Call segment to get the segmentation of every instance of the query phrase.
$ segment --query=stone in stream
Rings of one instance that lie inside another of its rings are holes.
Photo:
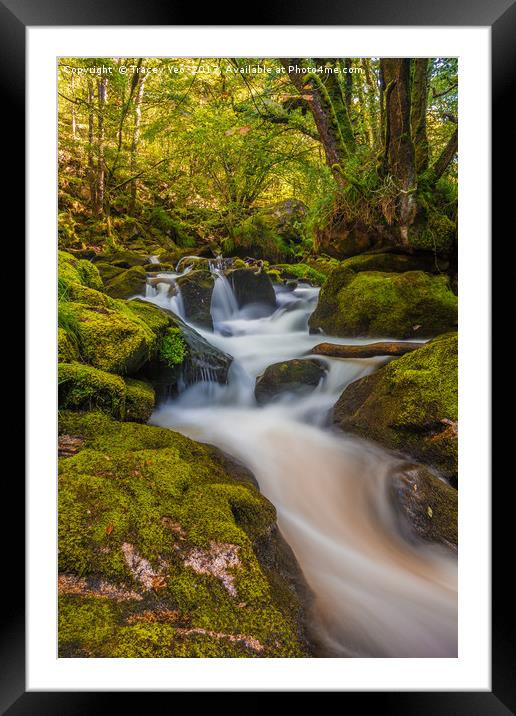
[[[227,383],[228,373],[232,360],[231,356],[218,349],[207,341],[195,330],[172,312],[140,299],[129,302],[130,309],[157,334],[158,339],[157,350],[153,357],[143,367],[141,373],[155,388],[158,400],[172,396],[177,390],[178,383],[182,380],[189,384],[201,381],[211,381],[223,384]]]
[[[177,278],[176,282],[180,289],[186,319],[200,326],[209,330],[213,330],[213,324],[210,311],[211,305],[211,300],[215,279],[209,270],[193,270],[188,273]]]
[[[351,383],[347,386],[334,407],[333,422],[344,431],[350,431],[412,456],[416,459],[431,465],[455,485],[457,480],[458,452],[457,422],[458,418],[458,340],[456,332],[435,338],[420,348],[392,361],[374,373]]]
[[[402,532],[409,538],[414,534],[427,541],[440,543],[449,548],[456,549],[458,544],[458,492],[423,465],[408,463],[394,469],[390,481],[390,491],[392,500],[400,518]]]
[[[228,270],[226,275],[232,288],[239,307],[240,308],[253,304],[260,304],[268,309],[268,314],[276,308],[276,298],[273,286],[269,276],[264,270],[251,268],[238,268]]]
[[[325,376],[328,369],[323,362],[316,359],[293,359],[268,366],[262,375],[257,377],[255,389],[255,396],[258,404],[264,404],[272,401],[282,395],[292,393],[298,395],[305,395],[313,391]]]
[[[212,446],[198,443],[172,430],[133,423],[121,423],[100,412],[81,413],[61,411],[59,430],[65,451],[59,465],[59,611],[58,648],[60,657],[166,658],[183,657],[310,657],[306,628],[310,593],[293,553],[278,532],[275,507],[256,489],[250,472]]]

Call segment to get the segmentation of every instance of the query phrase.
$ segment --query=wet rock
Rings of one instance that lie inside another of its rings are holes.
[[[415,535],[427,541],[440,543],[453,549],[457,549],[458,539],[458,491],[445,482],[422,465],[414,464],[406,464],[399,468],[395,469],[391,477],[391,496],[399,512],[402,529],[408,537]]]
[[[458,452],[457,423],[458,415],[458,345],[457,334],[448,334],[437,338],[421,347],[391,362],[374,373],[351,383],[344,391],[334,407],[333,422],[344,431],[350,431],[412,456],[422,462],[430,464],[455,485],[457,478]]]
[[[228,373],[232,360],[231,356],[218,349],[207,341],[193,328],[182,320],[171,311],[138,299],[130,302],[131,310],[135,313],[154,331],[158,338],[158,348],[156,354],[143,367],[141,373],[153,386],[160,401],[176,394],[179,381],[191,384],[201,381],[211,381],[223,384],[227,383]]]
[[[284,394],[293,393],[300,395],[308,394],[314,390],[326,374],[327,368],[323,362],[316,359],[294,359],[270,365],[257,379],[255,389],[255,396],[258,404],[265,404]]]
[[[239,268],[227,271],[227,277],[232,287],[235,297],[240,308],[253,304],[259,304],[265,307],[269,313],[276,308],[276,299],[274,289],[270,278],[265,271],[260,269],[246,268]]]
[[[210,312],[214,281],[213,275],[208,270],[194,270],[177,279],[177,284],[180,289],[183,302],[186,319],[200,326],[209,330],[213,330],[213,324]]]

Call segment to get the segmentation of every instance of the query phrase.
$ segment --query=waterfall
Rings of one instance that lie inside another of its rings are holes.
[[[211,271],[215,278],[215,281],[212,295],[210,311],[216,331],[221,323],[232,319],[237,316],[239,308],[232,288],[222,269],[210,265]]]

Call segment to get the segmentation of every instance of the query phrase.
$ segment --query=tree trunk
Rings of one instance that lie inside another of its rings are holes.
[[[456,128],[442,152],[438,158],[430,168],[429,173],[429,178],[434,185],[443,175],[456,154],[458,150],[458,128]]]
[[[414,146],[416,171],[418,175],[424,172],[428,168],[429,160],[429,150],[426,127],[426,120],[428,93],[428,58],[418,58],[413,60],[411,98],[411,110],[410,119],[412,139]]]
[[[87,85],[88,89],[88,169],[90,193],[90,200],[92,213],[96,214],[98,210],[97,203],[97,180],[94,159],[94,89],[92,79],[88,77]]]
[[[147,75],[140,76],[136,93],[134,105],[134,127],[131,148],[130,171],[133,176],[136,172],[137,154],[141,130],[141,106],[144,92],[145,82]],[[130,191],[129,214],[133,214],[135,210],[138,184],[138,179],[134,178],[131,182]]]
[[[410,122],[410,59],[399,59],[381,58],[381,64],[385,87],[385,119],[386,125],[384,155],[387,173],[392,177],[396,188],[395,217],[402,245],[409,246],[408,232],[416,213],[416,200],[415,195],[417,184],[414,149],[411,137]]]
[[[347,112],[340,88],[333,73],[327,76],[330,80],[322,81],[316,73],[304,74],[297,74],[293,68],[302,66],[303,60],[299,58],[287,58],[281,60],[293,84],[302,95],[306,95],[307,89],[311,89],[311,97],[309,104],[324,150],[327,165],[331,168],[333,175],[339,186],[343,187],[347,185],[343,171],[344,160],[349,153],[349,149],[346,145],[352,138],[352,133]],[[344,137],[339,121],[339,116],[344,122]]]
[[[107,79],[103,77],[97,80],[98,104],[98,128],[97,139],[98,143],[97,150],[97,212],[100,216],[104,213],[105,193],[105,168],[104,145],[105,138],[104,117],[104,109],[106,101],[107,91]]]

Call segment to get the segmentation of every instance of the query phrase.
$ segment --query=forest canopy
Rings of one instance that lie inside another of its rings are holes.
[[[62,248],[103,250],[137,234],[144,243],[166,241],[179,249],[209,246],[212,252],[275,253],[275,258],[296,262],[309,253],[345,257],[348,244],[373,246],[391,244],[409,250],[431,251],[453,257],[456,250],[457,163],[457,59],[309,58],[61,58],[58,69],[59,151],[59,235]],[[279,241],[265,210],[287,201],[297,241]]]

